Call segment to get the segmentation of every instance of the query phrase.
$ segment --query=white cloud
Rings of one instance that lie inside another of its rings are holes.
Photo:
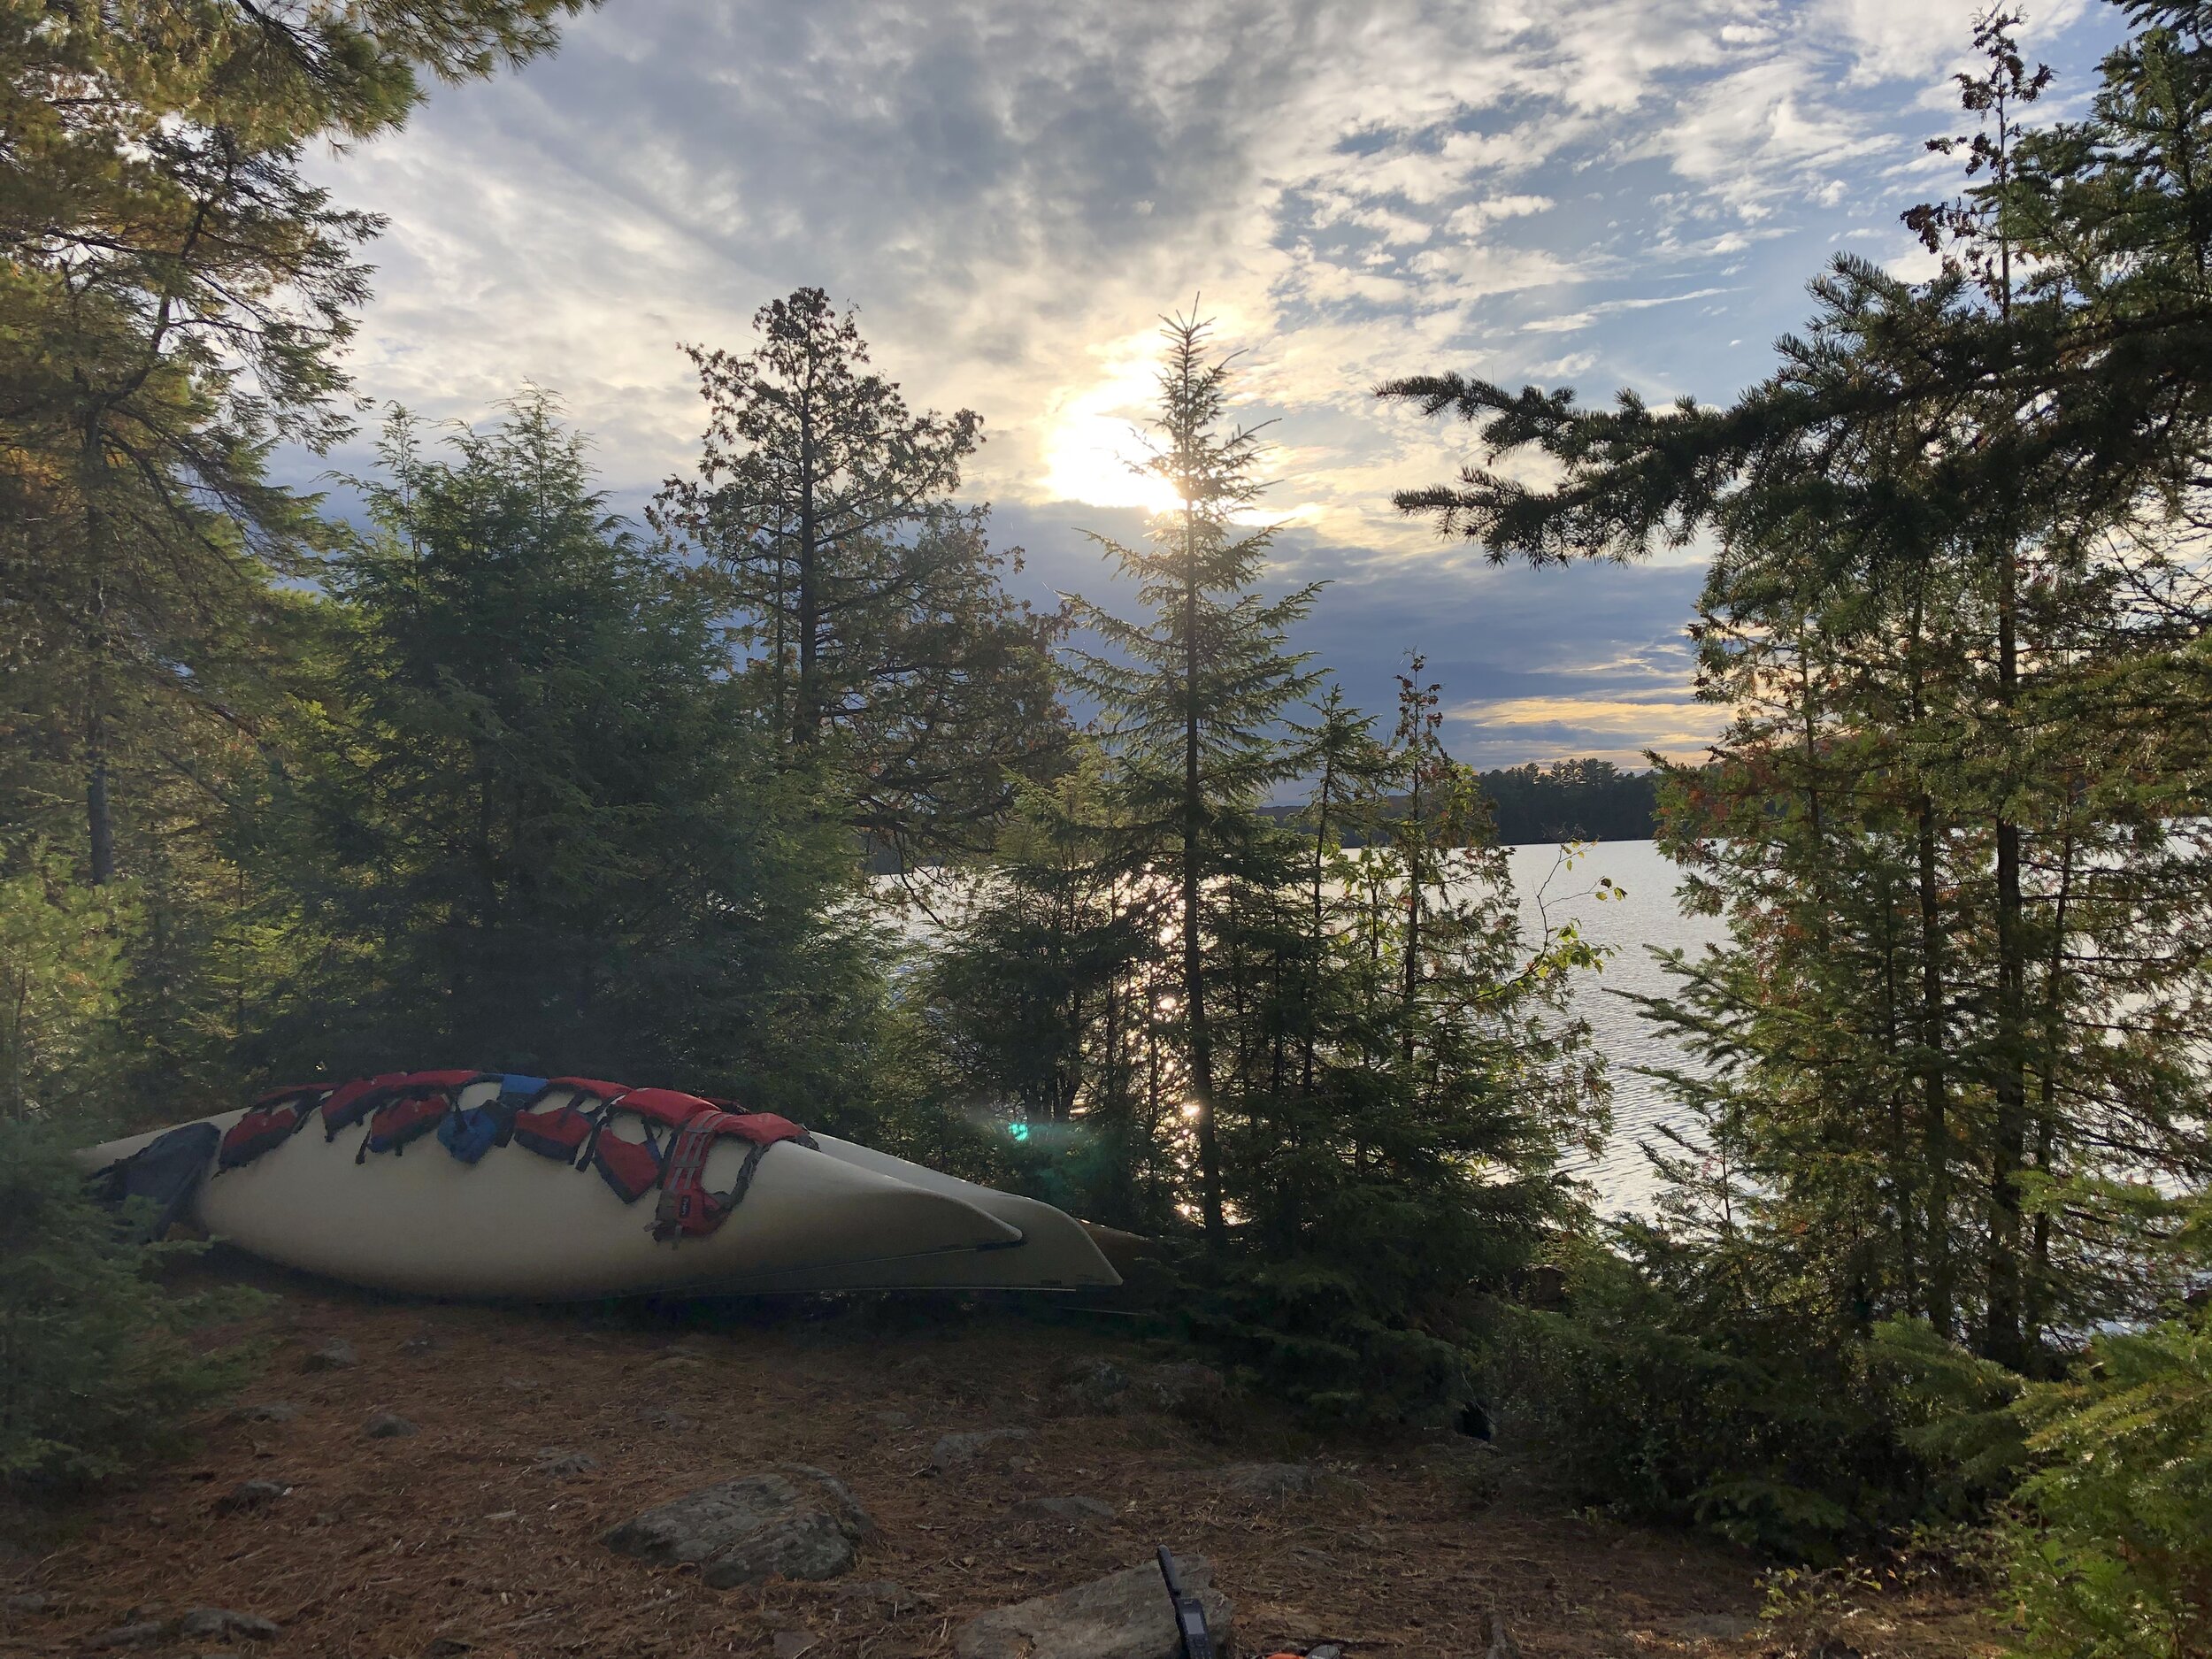
[[[1279,419],[1280,497],[1325,544],[1362,548],[1448,611],[1477,564],[1391,509],[1390,490],[1453,475],[1468,434],[1369,396],[1377,380],[1436,367],[1554,383],[1605,368],[1641,387],[1694,371],[1709,398],[1763,370],[1733,344],[1790,325],[1735,315],[1797,288],[1836,234],[1901,239],[1896,210],[1947,187],[1917,139],[1958,124],[1920,105],[1964,47],[1966,0],[1588,0],[1547,8],[1506,0],[1192,0],[1172,10],[1102,0],[946,0],[894,9],[859,0],[617,0],[572,23],[560,54],[491,85],[440,90],[409,130],[320,167],[343,203],[393,216],[353,362],[363,390],[439,416],[480,417],[526,378],[557,388],[595,440],[611,488],[633,502],[695,452],[701,414],[679,341],[743,347],[757,305],[803,282],[857,303],[878,364],[920,405],[979,408],[990,435],[970,480],[979,494],[1033,504],[1068,494],[1117,434],[1144,413],[1144,356],[1159,312],[1200,296],[1230,342],[1258,347],[1243,380],[1253,417]],[[2056,0],[2028,40],[2055,39],[2085,0]],[[2075,66],[2095,55],[2083,23]]]

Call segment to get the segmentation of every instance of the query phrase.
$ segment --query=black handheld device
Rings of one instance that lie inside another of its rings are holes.
[[[1179,1640],[1182,1659],[1216,1659],[1216,1650],[1211,1640],[1202,1603],[1197,1597],[1186,1592],[1180,1581],[1173,1556],[1165,1546],[1157,1548],[1158,1563],[1171,1601]]]

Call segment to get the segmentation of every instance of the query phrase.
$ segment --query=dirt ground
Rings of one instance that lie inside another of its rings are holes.
[[[40,1517],[0,1559],[0,1653],[81,1655],[101,1632],[208,1605],[259,1614],[282,1627],[273,1641],[166,1643],[129,1652],[410,1659],[809,1654],[815,1659],[912,1659],[950,1653],[954,1631],[978,1612],[1149,1561],[1156,1543],[1211,1559],[1215,1583],[1235,1601],[1237,1651],[1252,1655],[1336,1640],[1356,1659],[1482,1655],[1493,1610],[1525,1655],[1958,1655],[1994,1649],[1957,1605],[1836,1613],[1848,1638],[1759,1624],[1758,1563],[1705,1540],[1578,1516],[1536,1479],[1530,1459],[1451,1435],[1389,1443],[1318,1443],[1264,1408],[1094,1415],[1071,1405],[1062,1383],[1071,1365],[1102,1357],[1129,1371],[1175,1357],[1086,1325],[932,1302],[553,1310],[477,1308],[375,1298],[300,1278],[258,1273],[280,1299],[254,1325],[268,1359],[240,1403],[296,1407],[289,1420],[252,1420],[234,1405],[209,1415],[196,1456],[61,1516]],[[605,1549],[600,1534],[659,1500],[780,1460],[822,1465],[843,1479],[880,1525],[849,1580],[892,1580],[911,1594],[903,1612],[805,1582],[717,1592],[689,1569],[651,1569]],[[1319,1463],[1333,1477],[1320,1493],[1264,1502],[1232,1497],[1210,1473],[1232,1463]],[[941,1433],[1024,1428],[960,1472],[932,1472],[932,1448]],[[1079,1525],[1010,1516],[1024,1498],[1067,1495],[1110,1503],[1115,1518]],[[373,1440],[363,1425],[380,1411],[411,1419],[419,1433]],[[224,1502],[248,1479],[289,1489],[252,1508]],[[357,1364],[306,1369],[332,1338],[351,1345]],[[596,1467],[558,1474],[546,1465],[580,1452]]]

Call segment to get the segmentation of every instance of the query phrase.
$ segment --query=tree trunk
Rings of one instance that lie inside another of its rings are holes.
[[[90,879],[94,886],[104,886],[113,881],[117,873],[112,817],[111,809],[104,718],[96,707],[88,721],[87,738],[88,758],[87,809]]]
[[[1200,1161],[1202,1219],[1208,1242],[1217,1248],[1225,1239],[1219,1149],[1215,1110],[1211,1038],[1207,1021],[1202,971],[1201,881],[1200,856],[1203,806],[1201,770],[1201,726],[1194,509],[1187,502],[1184,613],[1186,720],[1182,846],[1182,978],[1190,1052],[1192,1094]]]
[[[1947,1036],[1940,908],[1933,803],[1926,795],[1919,803],[1917,827],[1917,891],[1921,925],[1920,1038],[1922,1049],[1923,1140],[1927,1167],[1927,1217],[1924,1231],[1928,1291],[1927,1317],[1939,1334],[1949,1339],[1954,1330],[1955,1294],[1950,1248],[1950,1155],[1945,1043]]]
[[[2022,1201],[2020,1184],[2028,1134],[2024,1016],[2025,953],[2020,862],[2020,829],[2002,801],[1995,823],[1997,1007],[1985,1295],[1985,1356],[2016,1370],[2024,1366],[2024,1302],[2020,1256]],[[2001,548],[1999,562],[1999,670],[2000,737],[2007,750],[2001,787],[2009,787],[2017,684],[2017,549],[2008,536]]]
[[[792,742],[797,748],[811,747],[819,734],[820,713],[817,685],[819,616],[818,524],[814,471],[814,441],[810,432],[801,440],[801,504],[796,565],[796,618],[798,673],[793,719]]]

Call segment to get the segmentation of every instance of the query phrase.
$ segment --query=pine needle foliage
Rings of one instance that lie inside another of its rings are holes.
[[[1254,591],[1274,536],[1271,526],[1238,522],[1261,495],[1259,430],[1228,424],[1232,360],[1210,357],[1211,324],[1192,313],[1165,319],[1154,451],[1142,468],[1171,488],[1177,505],[1155,516],[1143,546],[1093,536],[1120,572],[1133,582],[1141,616],[1133,621],[1080,596],[1068,600],[1071,619],[1099,643],[1071,657],[1074,682],[1100,706],[1101,741],[1114,761],[1123,868],[1150,874],[1175,888],[1184,1081],[1199,1166],[1199,1210],[1209,1241],[1220,1245],[1226,1230],[1212,991],[1204,965],[1210,942],[1220,942],[1238,862],[1266,854],[1276,836],[1259,810],[1270,788],[1295,773],[1298,754],[1284,726],[1288,711],[1315,687],[1318,674],[1286,645],[1288,630],[1310,611],[1319,588],[1308,584],[1272,600]]]
[[[242,1311],[240,1297],[172,1295],[157,1280],[161,1262],[180,1247],[139,1244],[88,1199],[65,1135],[50,1125],[0,1117],[0,1487],[48,1494],[136,1471],[150,1458],[173,1454],[185,1444],[185,1421],[193,1410],[241,1381],[249,1356],[239,1348],[211,1348],[189,1338],[196,1329]]]

